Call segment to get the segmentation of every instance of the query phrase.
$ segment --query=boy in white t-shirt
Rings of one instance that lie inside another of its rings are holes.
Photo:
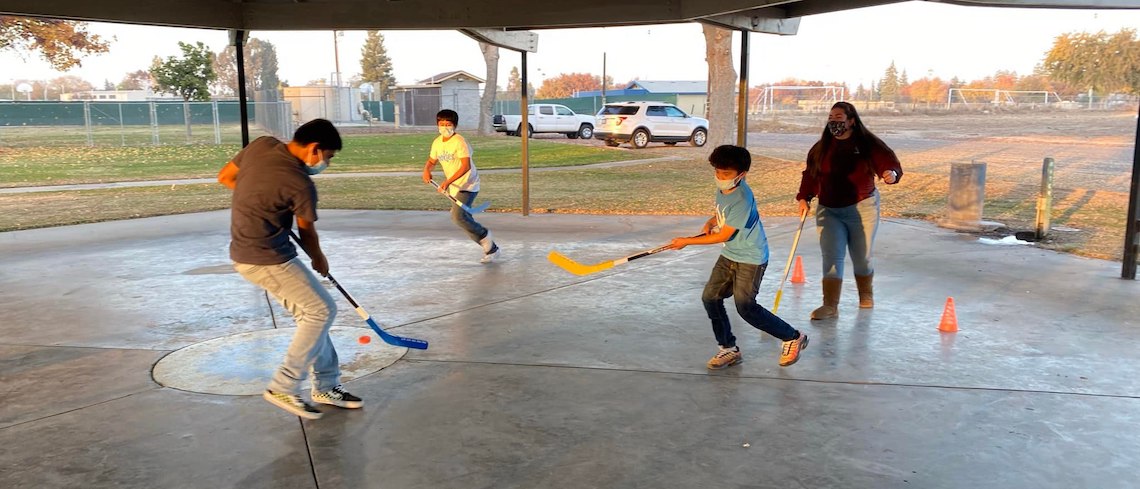
[[[456,133],[458,114],[452,110],[446,109],[438,112],[436,118],[440,136],[433,141],[423,174],[424,183],[430,183],[432,179],[432,169],[437,163],[441,165],[446,179],[438,185],[440,193],[447,191],[459,201],[468,206],[472,204],[479,192],[479,176],[473,161],[471,147],[463,136]],[[483,247],[484,254],[480,263],[490,263],[500,256],[499,248],[492,238],[490,231],[474,220],[470,213],[454,204],[451,209],[452,221],[467,233],[469,237]]]

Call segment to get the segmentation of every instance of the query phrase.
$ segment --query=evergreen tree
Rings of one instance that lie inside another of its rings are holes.
[[[388,100],[397,83],[394,76],[392,62],[386,51],[383,35],[378,31],[373,30],[367,32],[367,37],[361,52],[361,77],[363,81],[370,83],[374,86],[374,97],[379,100]]]
[[[506,92],[504,95],[504,100],[518,100],[521,92],[521,76],[518,67],[512,67],[511,71],[510,71],[506,88]]]
[[[900,84],[897,70],[894,61],[892,61],[880,82],[879,89],[880,99],[883,101],[893,102],[897,101],[900,93]]]

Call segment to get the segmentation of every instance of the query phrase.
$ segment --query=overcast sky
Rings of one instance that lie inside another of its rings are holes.
[[[1004,68],[1026,75],[1039,63],[1057,35],[1068,32],[1104,30],[1110,32],[1140,26],[1140,11],[1107,11],[965,7],[927,2],[912,2],[804,17],[796,36],[752,34],[751,79],[753,85],[792,77],[811,80],[847,82],[852,88],[878,79],[891,61],[912,80],[928,75],[976,80]],[[656,26],[539,31],[539,52],[528,57],[533,85],[540,86],[543,78],[566,72],[590,72],[601,75],[603,54],[608,52],[608,72],[618,83],[635,78],[646,80],[704,80],[706,76],[702,28],[694,23]],[[177,41],[202,41],[217,52],[227,43],[227,32],[93,23],[89,30],[114,40],[109,53],[84,59],[82,67],[68,71],[99,86],[105,79],[116,83],[129,71],[148,68],[152,57],[178,55]],[[476,42],[454,31],[383,31],[399,83],[411,83],[443,71],[464,70],[481,77],[486,71]],[[296,86],[320,78],[328,78],[335,69],[332,31],[306,32],[256,31],[250,35],[270,41],[277,47],[281,78]],[[22,58],[8,52],[0,56],[1,79],[47,79],[62,76],[37,57]],[[338,38],[340,67],[345,80],[359,72],[360,51],[366,33],[350,30]],[[519,64],[519,54],[504,51],[500,61],[500,85],[504,85],[510,68]],[[734,57],[739,58],[739,40]]]

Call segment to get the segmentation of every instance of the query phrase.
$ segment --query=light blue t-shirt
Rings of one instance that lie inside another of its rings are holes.
[[[718,226],[728,225],[737,230],[730,240],[724,243],[723,256],[736,262],[758,265],[767,263],[770,258],[766,236],[760,219],[752,189],[742,180],[738,187],[727,195],[716,190],[716,214]]]

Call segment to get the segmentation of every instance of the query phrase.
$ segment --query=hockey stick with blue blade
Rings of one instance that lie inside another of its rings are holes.
[[[464,204],[447,192],[443,192],[444,195],[456,205],[471,214],[482,212],[488,208],[490,204],[490,201],[485,201],[480,205],[473,207]],[[441,187],[431,179],[430,184],[438,190]]]
[[[330,274],[326,277],[342,294],[354,308],[356,312],[371,328],[385,342],[391,345],[424,350],[428,349],[428,342],[423,340],[395,335],[388,333],[381,328],[371,317],[335,279]]]
[[[423,340],[395,335],[388,333],[381,328],[371,317],[335,279],[331,274],[325,276],[337,289],[354,308],[356,312],[384,342],[394,346],[425,350],[428,348],[428,342]],[[292,238],[300,245],[300,238],[290,229],[289,231]]]

